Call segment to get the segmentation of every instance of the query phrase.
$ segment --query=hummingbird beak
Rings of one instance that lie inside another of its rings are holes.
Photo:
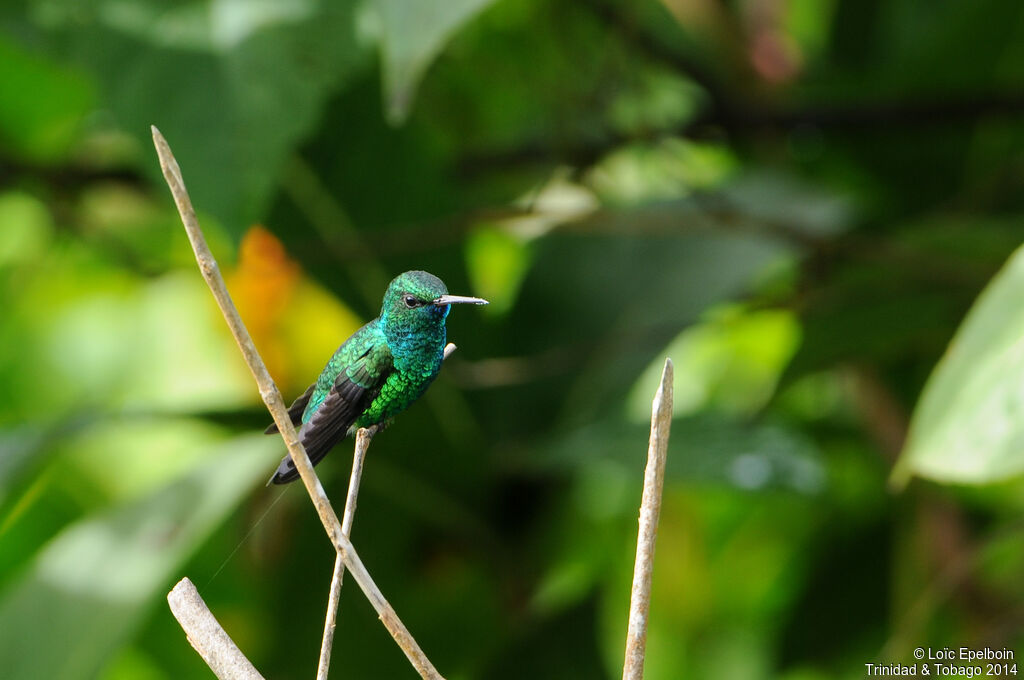
[[[469,304],[484,305],[489,304],[487,300],[480,298],[445,294],[433,300],[432,304],[439,306],[462,303]]]

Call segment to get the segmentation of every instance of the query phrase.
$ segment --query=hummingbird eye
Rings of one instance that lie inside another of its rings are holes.
[[[413,308],[418,306],[422,303],[413,295],[406,295],[404,298],[405,305],[409,308]]]

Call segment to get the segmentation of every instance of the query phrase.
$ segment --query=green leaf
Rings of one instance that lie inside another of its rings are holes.
[[[665,479],[724,483],[748,490],[788,490],[810,495],[820,493],[826,486],[825,474],[817,448],[801,433],[776,424],[750,424],[737,419],[709,413],[674,419]],[[584,471],[602,482],[595,493],[589,495],[594,515],[634,511],[632,499],[627,501],[645,459],[649,426],[612,421],[587,425],[570,431],[555,439],[551,445],[538,448],[537,459],[526,461],[540,469]],[[621,506],[615,505],[618,498],[624,499]]]
[[[6,590],[0,604],[0,666],[9,680],[48,678],[94,678],[107,659],[131,635],[151,604],[170,586],[178,568],[268,470],[272,458],[279,453],[280,443],[275,439],[254,435],[241,437],[209,453],[210,462],[139,501],[121,506],[69,526],[42,550],[25,575]]]
[[[790,245],[769,235],[748,235],[698,225],[683,203],[676,202],[614,213],[608,212],[579,221],[580,233],[562,229],[535,243],[536,256],[513,315],[515,324],[549,324],[544,335],[535,337],[547,348],[561,345],[573,347],[574,360],[587,363],[570,384],[566,402],[572,404],[572,420],[580,423],[621,407],[621,397],[634,383],[637,376],[657,357],[664,360],[660,352],[688,324],[692,323],[710,306],[743,293],[759,275],[794,253]],[[674,230],[685,223],[689,228],[679,233],[658,234],[659,229]],[[593,344],[580,342],[582,338],[594,339]]]
[[[384,92],[389,119],[397,125],[407,117],[418,84],[428,66],[441,50],[444,44],[464,22],[489,4],[493,0],[378,0],[377,4],[382,32],[380,44],[382,53]]]
[[[363,51],[356,41],[352,3],[306,0],[277,3],[248,3],[213,0],[179,3],[148,0],[132,3],[104,0],[84,6],[74,3],[48,6],[47,25],[54,52],[90,69],[100,82],[104,104],[118,125],[140,138],[146,167],[158,182],[159,170],[151,151],[149,125],[156,124],[173,147],[197,209],[213,213],[237,235],[253,222],[263,217],[283,161],[312,129],[330,95],[360,63]]]
[[[4,225],[0,233],[0,268],[11,265],[36,262],[45,254],[52,239],[54,230],[53,220],[47,206],[30,194],[16,191],[0,193],[0,224]]]
[[[521,283],[528,270],[531,258],[527,242],[498,226],[484,225],[469,236],[466,245],[467,269],[475,291],[490,302],[486,313],[499,315],[508,311],[514,303]]]
[[[1024,472],[1024,308],[1020,304],[1020,292],[1024,287],[1024,252],[1024,248],[1017,250],[976,301],[926,385],[913,415],[907,442],[892,476],[892,482],[902,485],[913,475],[951,483],[982,484],[1006,479]]]
[[[83,120],[93,105],[94,94],[92,84],[83,74],[74,69],[53,63],[37,55],[28,53],[6,40],[0,38],[0,82],[5,83],[0,95],[0,145],[14,155],[35,162],[55,161],[66,155],[78,136]]]
[[[658,356],[670,356],[679,368],[675,377],[674,412],[677,416],[695,413],[707,407],[719,412],[752,416],[765,405],[774,392],[780,376],[799,343],[800,328],[793,311],[782,309],[748,310],[739,305],[727,304],[710,309],[701,321],[685,329]],[[650,401],[659,383],[664,359],[650,363],[635,384],[627,401],[628,414],[637,422],[648,422],[650,418]]]

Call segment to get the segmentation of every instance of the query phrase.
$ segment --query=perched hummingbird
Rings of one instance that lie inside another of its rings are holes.
[[[312,464],[316,465],[339,441],[360,428],[385,423],[420,397],[438,374],[441,367],[446,339],[445,322],[453,303],[489,304],[480,298],[449,295],[445,284],[437,277],[423,271],[410,271],[397,276],[389,285],[385,294],[380,315],[359,329],[337,349],[314,384],[290,406],[288,412]],[[299,477],[290,456],[286,454],[270,482],[283,485]],[[277,426],[272,423],[265,433],[277,432]]]

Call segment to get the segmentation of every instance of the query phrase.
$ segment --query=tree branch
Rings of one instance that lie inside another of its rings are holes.
[[[660,384],[653,401],[650,441],[639,520],[639,526],[623,672],[623,680],[642,680],[643,673],[655,544],[661,505],[668,442],[673,410],[673,364],[671,359],[666,359]]]
[[[438,679],[442,677],[435,669],[375,584],[342,530],[342,526],[314,471],[307,455],[288,416],[284,401],[259,354],[231,299],[216,262],[205,240],[183,181],[178,164],[162,134],[153,126],[151,130],[163,173],[174,199],[197,260],[198,265],[258,386],[261,397],[270,412],[325,529],[340,558],[377,612],[380,619],[414,667],[425,678]]]
[[[185,632],[190,643],[220,680],[263,680],[263,677],[233,642],[210,611],[189,578],[182,578],[168,594],[167,599],[172,612]]]
[[[356,434],[352,467],[341,529],[346,539],[350,538],[364,461],[370,443],[378,428],[376,426],[369,428],[360,428]],[[336,622],[338,607],[345,569],[345,565],[340,553],[336,557],[329,598],[317,676],[317,680],[327,680]]]

